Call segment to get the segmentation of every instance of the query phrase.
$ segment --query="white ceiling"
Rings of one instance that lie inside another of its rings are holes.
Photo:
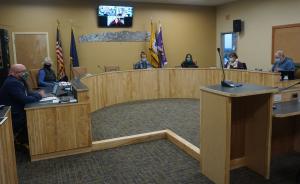
[[[124,2],[131,2],[148,3],[157,3],[170,4],[174,4],[191,5],[196,5],[209,6],[213,6],[225,4],[231,2],[236,1],[238,0],[117,0],[115,1]]]

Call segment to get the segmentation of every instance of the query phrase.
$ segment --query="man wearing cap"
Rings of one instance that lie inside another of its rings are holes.
[[[46,57],[43,62],[43,68],[40,69],[38,75],[38,86],[41,87],[48,87],[52,88],[53,87],[55,82],[56,82],[56,76],[54,72],[51,68],[52,63],[53,63],[49,57]]]

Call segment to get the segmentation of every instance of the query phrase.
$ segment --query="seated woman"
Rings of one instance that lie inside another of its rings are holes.
[[[186,54],[185,60],[181,63],[181,67],[184,68],[198,68],[198,67],[195,63],[192,58],[192,56],[189,52],[188,54]]]
[[[140,54],[140,60],[135,64],[134,65],[134,69],[143,69],[152,68],[152,66],[147,59],[146,54],[146,53],[142,51]]]
[[[56,82],[56,76],[54,72],[51,68],[52,64],[53,63],[49,57],[46,57],[43,62],[43,68],[40,69],[38,75],[38,86],[40,87],[51,88],[53,87],[55,82]]]
[[[237,54],[233,52],[233,54],[232,52],[229,56],[229,61],[225,64],[224,68],[231,69],[245,69],[245,70],[247,69],[246,64],[239,61]]]

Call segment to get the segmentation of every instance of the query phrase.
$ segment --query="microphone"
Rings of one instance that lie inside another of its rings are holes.
[[[225,76],[224,65],[222,61],[221,53],[220,52],[220,48],[217,48],[217,50],[219,57],[220,61],[223,74],[223,78],[222,82],[225,81]]]
[[[224,87],[229,87],[233,88],[234,87],[238,87],[242,86],[242,84],[231,82],[233,81],[226,81],[225,78],[224,63],[223,65],[222,57],[220,52],[220,48],[217,48],[217,50],[219,57],[222,70],[223,74],[223,80],[221,82],[221,86]]]

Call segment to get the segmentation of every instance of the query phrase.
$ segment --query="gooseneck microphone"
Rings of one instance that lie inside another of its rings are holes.
[[[222,82],[225,81],[225,76],[224,65],[222,61],[221,53],[220,52],[220,48],[217,48],[217,50],[219,57],[222,70],[223,74],[223,78]]]
[[[235,87],[239,87],[243,85],[239,83],[234,83],[231,81],[226,81],[225,78],[224,63],[223,65],[222,57],[220,52],[220,48],[217,48],[217,53],[218,51],[221,66],[223,74],[223,80],[221,82],[221,86],[224,87],[233,87],[231,88]]]

